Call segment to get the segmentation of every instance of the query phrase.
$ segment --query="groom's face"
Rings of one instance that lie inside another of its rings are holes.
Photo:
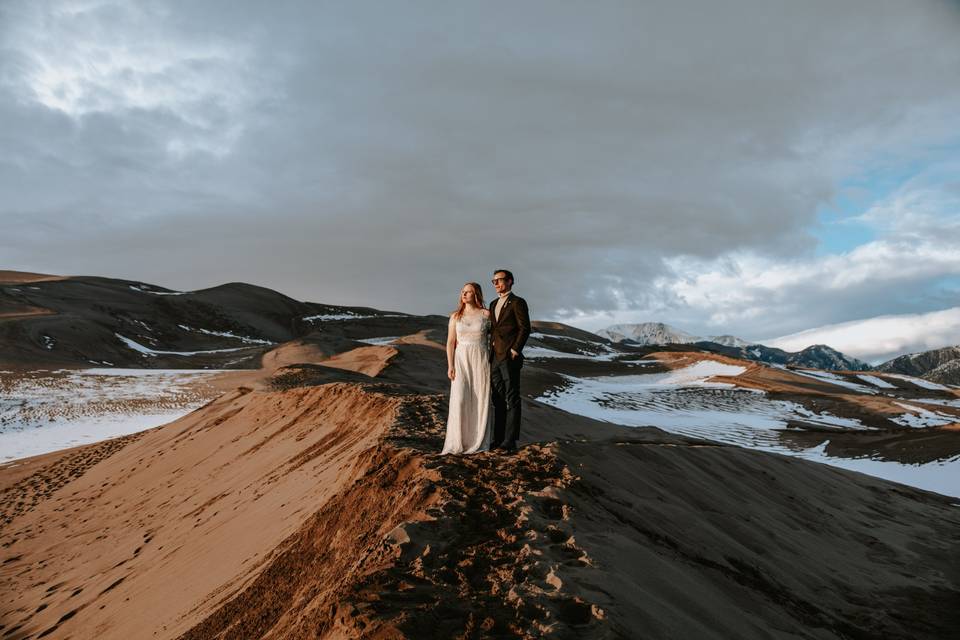
[[[505,272],[495,272],[492,282],[498,294],[501,294],[509,291],[512,285],[512,281],[507,278]]]

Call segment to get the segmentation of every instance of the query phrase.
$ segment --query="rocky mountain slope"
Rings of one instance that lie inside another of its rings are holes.
[[[646,323],[613,325],[596,333],[615,342],[629,342],[638,346],[651,345],[682,344],[693,343],[703,339],[660,322],[648,322]]]
[[[711,342],[730,347],[744,347],[752,344],[747,341],[732,335],[723,335],[704,337],[696,336],[661,322],[647,322],[643,323],[613,325],[596,333],[601,336],[616,342],[628,342],[638,345],[690,344],[700,342]]]
[[[826,345],[813,345],[799,352],[788,352],[783,350],[749,342],[731,335],[698,337],[660,322],[614,325],[596,333],[614,342],[641,346],[679,344],[694,344],[699,347],[733,357],[775,364],[831,370],[843,370],[864,371],[872,369],[868,364],[844,354]]]
[[[938,383],[960,385],[960,346],[953,346],[897,357],[878,366],[876,370],[921,377]]]
[[[94,277],[61,277],[0,271],[0,366],[7,367],[110,365],[156,368],[257,368],[262,355],[275,345],[309,333],[324,319],[392,315],[370,309],[338,307],[297,301],[272,290],[240,282],[195,291],[179,292],[136,281]]]
[[[776,348],[755,344],[744,347],[730,347],[706,341],[694,343],[698,347],[732,357],[779,365],[842,371],[867,371],[873,368],[868,364],[844,354],[826,345],[813,345],[798,352],[789,352]]]

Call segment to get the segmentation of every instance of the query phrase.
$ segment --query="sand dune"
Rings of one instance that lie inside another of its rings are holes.
[[[18,514],[3,528],[6,558],[1,591],[15,596],[3,613],[6,629],[21,625],[24,633],[41,633],[55,628],[64,616],[71,616],[70,636],[140,638],[145,626],[172,638],[204,618],[218,603],[241,587],[271,552],[328,501],[364,473],[371,450],[402,404],[400,399],[362,391],[349,385],[331,385],[271,393],[240,388],[178,422],[146,433],[83,472],[81,476],[61,486],[63,476],[70,476],[74,456],[67,456],[39,475],[22,479],[18,485],[39,484],[41,499],[30,510]],[[113,441],[87,449],[94,455]],[[135,614],[126,603],[129,599],[138,602]]]
[[[526,400],[525,447],[517,456],[438,457],[445,415],[444,355],[438,345],[416,338],[386,346],[352,348],[311,363],[280,366],[250,387],[237,388],[177,422],[134,436],[24,462],[24,469],[0,470],[3,495],[2,632],[10,638],[170,638],[457,637],[940,638],[956,629],[960,571],[955,550],[960,538],[960,512],[949,498],[810,462],[677,436],[652,428],[623,429]],[[662,357],[666,368],[690,361],[689,355]]]
[[[747,401],[796,407],[792,422],[774,436],[799,449],[821,446],[826,454],[924,463],[958,454],[960,398],[954,389],[931,389],[902,378],[774,368],[685,347],[614,347],[602,338],[556,323],[535,323],[524,380],[523,446],[519,454],[440,457],[449,385],[444,364],[445,319],[296,302],[264,289],[238,283],[196,292],[174,292],[141,283],[100,279],[64,279],[53,290],[5,293],[10,304],[41,304],[69,312],[69,295],[105,290],[116,315],[85,314],[75,334],[61,318],[25,318],[3,323],[5,345],[30,335],[35,343],[16,352],[10,362],[57,364],[63,346],[102,342],[117,351],[116,326],[153,351],[215,349],[243,343],[242,371],[210,378],[223,394],[172,424],[103,442],[0,466],[0,633],[4,640],[47,638],[637,638],[945,638],[960,626],[959,504],[956,499],[825,465],[643,426],[629,428],[565,411],[535,399],[622,375],[654,390],[634,400],[675,414],[707,398],[710,410],[740,410]],[[197,362],[193,356],[145,356],[131,352],[152,366]],[[232,353],[201,357],[205,367],[229,363]],[[589,402],[615,402],[600,386]],[[240,320],[213,322],[220,311]],[[142,319],[159,308],[158,323]],[[937,426],[922,426],[935,413]]]
[[[60,280],[64,279],[64,276],[7,270],[0,270],[0,284],[5,285],[27,284],[37,282],[44,282]]]

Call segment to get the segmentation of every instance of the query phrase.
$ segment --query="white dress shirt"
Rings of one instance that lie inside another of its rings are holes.
[[[499,295],[499,299],[497,304],[495,308],[495,317],[498,321],[502,309],[505,303],[511,292],[509,291]]]
[[[512,294],[512,290],[499,295],[499,299],[494,311],[495,316],[496,320],[499,320],[500,313],[506,302],[507,298]],[[510,350],[511,354],[515,357],[519,355],[517,351],[511,348]]]

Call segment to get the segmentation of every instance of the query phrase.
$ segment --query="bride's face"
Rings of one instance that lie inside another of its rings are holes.
[[[466,284],[461,291],[461,302],[468,304],[475,304],[475,292],[472,286]]]

